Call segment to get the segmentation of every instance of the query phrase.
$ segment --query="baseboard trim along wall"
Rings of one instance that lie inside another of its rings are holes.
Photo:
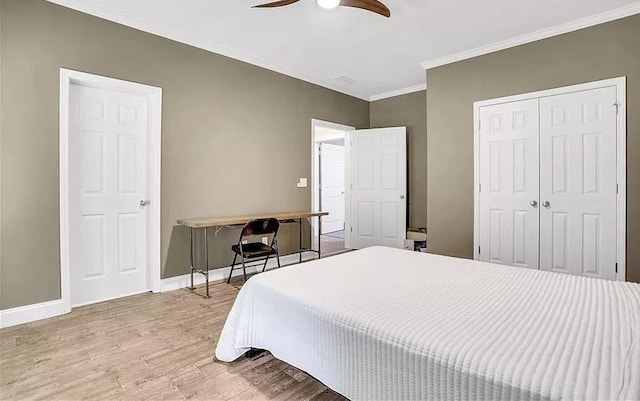
[[[176,290],[189,287],[190,285],[190,274],[187,274],[161,280],[161,292]],[[214,270],[210,270],[209,275],[209,280],[210,284],[227,280],[230,265],[226,267],[220,268]],[[299,256],[295,254],[280,257],[281,266],[291,265],[299,262]],[[194,285],[201,285],[205,284],[205,276],[199,273],[194,273]],[[267,265],[267,270],[277,267],[277,263],[275,259],[270,259]],[[315,259],[315,254],[308,253],[303,255],[303,261],[306,261]],[[253,266],[247,268],[247,274],[255,273],[261,267]],[[232,277],[242,276],[242,269],[234,270]],[[240,266],[236,265],[236,268]]]
[[[60,299],[36,304],[27,305],[10,309],[0,310],[0,328],[4,328],[58,316],[65,314],[64,302]],[[190,274],[183,275],[161,280],[161,292],[165,292],[189,287],[190,283]],[[212,283],[220,282],[227,279],[229,271],[229,266],[220,268],[209,271],[209,282]],[[282,266],[293,264],[299,262],[299,256],[295,254],[280,257]],[[194,285],[201,285],[205,283],[205,279],[204,275],[198,273],[194,273]],[[270,259],[267,265],[267,269],[271,269],[277,267],[277,263],[275,259]],[[315,259],[315,254],[308,253],[303,255],[303,261],[306,261]],[[247,273],[253,273],[257,271],[259,267],[255,266],[247,268]],[[233,277],[242,276],[242,269],[234,270]]]
[[[0,311],[0,328],[8,327],[53,317],[61,315],[65,313],[65,309],[62,299],[50,301],[3,310]]]

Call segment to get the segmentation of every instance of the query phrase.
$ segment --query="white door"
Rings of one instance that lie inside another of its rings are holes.
[[[321,143],[320,157],[321,163],[320,171],[321,189],[321,210],[330,213],[322,220],[322,234],[344,230],[345,220],[345,162],[344,145],[340,145],[329,143]]]
[[[145,97],[85,86],[70,85],[69,180],[71,306],[77,306],[146,291],[149,287],[147,261],[147,212],[140,200],[147,200],[147,167],[148,101]]]
[[[597,89],[541,98],[540,145],[541,159],[540,163],[541,237],[540,243],[541,269],[609,279],[615,279],[616,247],[616,181],[617,169],[616,87],[608,87]]]
[[[357,249],[377,245],[402,248],[406,237],[407,202],[406,197],[407,166],[406,157],[406,127],[394,127],[353,131],[351,151],[351,248]]]
[[[479,232],[480,260],[538,269],[538,238],[539,220],[538,197],[539,193],[538,180],[538,115],[538,99],[521,101],[480,107],[480,134],[479,138],[480,152],[479,161],[480,171]]]

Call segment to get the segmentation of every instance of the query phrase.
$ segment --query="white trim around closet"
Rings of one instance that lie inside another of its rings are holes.
[[[615,86],[617,95],[618,116],[617,121],[617,181],[618,185],[617,204],[617,268],[616,280],[625,282],[626,276],[626,155],[626,77],[614,78],[563,87],[475,102],[473,103],[474,135],[474,227],[473,251],[474,259],[479,260],[479,203],[480,199],[479,190],[480,181],[479,176],[479,159],[480,145],[479,141],[480,119],[479,111],[481,107],[545,97]]]
[[[148,172],[148,197],[149,201],[148,240],[148,280],[149,288],[153,293],[161,292],[161,239],[160,235],[161,225],[161,133],[162,89],[157,87],[61,68],[60,73],[60,136],[59,140],[60,206],[60,256],[61,298],[64,308],[64,313],[71,312],[71,297],[69,219],[69,115],[70,87],[72,83],[103,88],[149,97]]]

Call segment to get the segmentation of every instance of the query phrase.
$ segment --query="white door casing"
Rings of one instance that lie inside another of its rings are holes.
[[[406,235],[406,212],[407,208],[406,189],[406,127],[394,127],[374,129],[357,130],[352,133],[351,154],[351,248],[359,249],[370,246],[381,245],[399,248],[403,248]]]
[[[345,220],[345,158],[344,145],[339,145],[331,143],[320,143],[320,157],[321,163],[320,172],[321,180],[320,184],[321,192],[321,209],[330,214],[323,219],[322,226],[322,234],[344,230]]]
[[[78,306],[146,291],[150,289],[147,267],[147,208],[140,203],[147,200],[147,165],[148,101],[146,97],[110,90],[74,84],[70,89],[69,183],[71,296],[71,306]]]
[[[480,168],[480,197],[479,210],[480,230],[479,234],[480,260],[538,269],[538,233],[539,225],[538,192],[538,99],[520,101],[480,107],[480,152],[479,156]]]
[[[540,162],[540,220],[541,236],[540,243],[540,269],[615,280],[616,246],[616,179],[616,87],[610,86],[596,89],[540,98],[540,153],[545,156]]]

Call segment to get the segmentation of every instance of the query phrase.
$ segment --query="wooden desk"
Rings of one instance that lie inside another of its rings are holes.
[[[210,298],[209,293],[209,271],[208,230],[212,228],[216,229],[216,235],[223,227],[231,227],[245,224],[252,220],[268,218],[275,218],[282,222],[298,222],[299,228],[299,249],[291,254],[299,253],[301,263],[303,252],[314,252],[318,254],[319,259],[321,256],[320,235],[322,227],[321,217],[328,215],[328,212],[295,211],[297,212],[282,212],[235,216],[229,217],[216,217],[185,219],[180,219],[176,222],[190,229],[191,289],[194,290],[193,277],[193,273],[196,272],[204,275],[206,282],[206,298]],[[319,226],[318,235],[318,249],[302,248],[302,219],[308,219],[318,217]],[[204,269],[197,269],[194,265],[194,236],[193,234],[195,229],[203,229],[205,246],[204,249],[205,263],[206,265]]]

